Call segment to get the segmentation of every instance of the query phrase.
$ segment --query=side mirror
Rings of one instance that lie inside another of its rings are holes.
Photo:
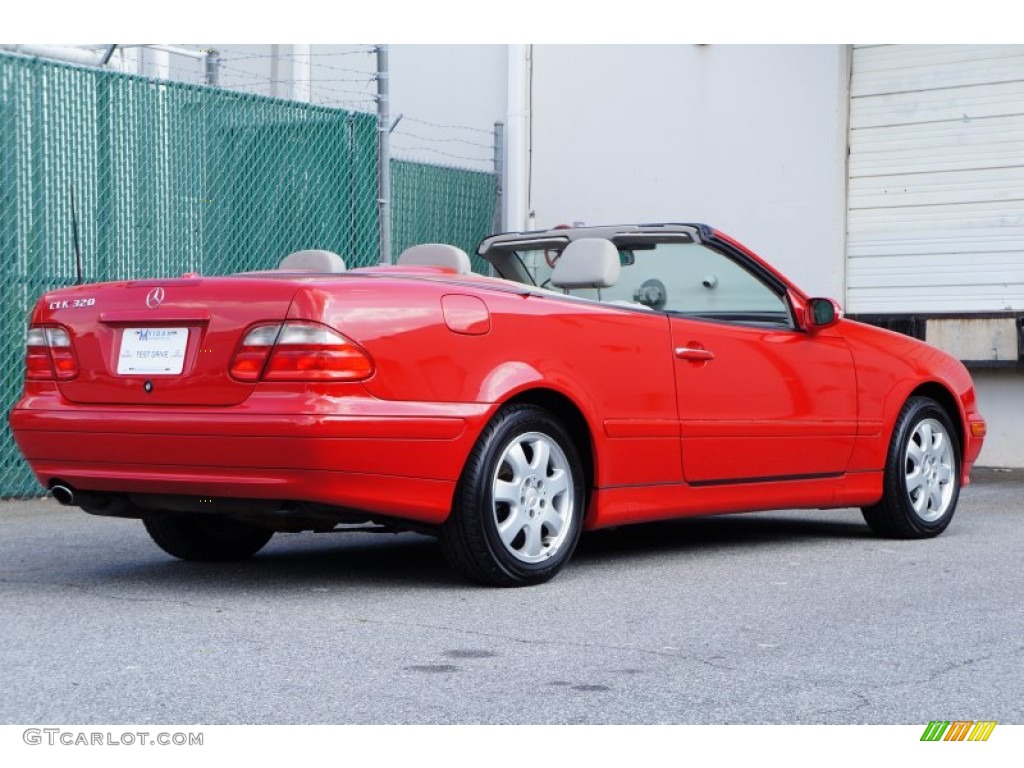
[[[811,298],[808,303],[808,320],[809,330],[818,330],[829,327],[837,322],[840,318],[842,314],[841,310],[838,304],[835,300],[828,298]]]

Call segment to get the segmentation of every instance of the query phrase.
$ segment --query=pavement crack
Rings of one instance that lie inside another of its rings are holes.
[[[175,605],[206,610],[211,609],[215,610],[219,607],[190,602],[185,600],[164,598],[152,596],[139,597],[113,594],[97,590],[86,585],[62,582],[48,582],[0,579],[0,583],[10,584],[61,587],[77,590],[92,597],[122,602],[145,603],[155,603]]]
[[[551,646],[635,653],[664,658],[685,659],[716,667],[707,660],[680,653],[675,649],[652,649],[630,646],[574,641],[527,638],[469,629],[462,629],[441,625],[360,618],[348,619],[363,626],[367,624],[422,629],[453,633],[462,636],[474,637],[533,646]],[[730,669],[720,665],[718,668]]]
[[[823,716],[832,714],[851,715],[871,706],[872,703],[868,697],[856,691],[848,691],[849,694],[856,697],[860,702],[850,706],[833,708],[835,709],[820,710],[818,714]]]
[[[1024,646],[1020,646],[1009,650],[997,650],[988,654],[948,663],[941,668],[932,673],[922,680],[918,681],[909,681],[909,684],[914,684],[929,683],[934,681],[938,678],[955,671],[979,663],[1004,655],[1011,656],[1024,654]]]

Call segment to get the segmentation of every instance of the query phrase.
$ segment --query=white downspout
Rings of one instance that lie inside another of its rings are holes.
[[[510,231],[522,231],[527,229],[527,177],[529,146],[529,100],[528,45],[508,45],[506,144],[506,187],[504,199],[506,228]]]
[[[297,44],[293,46],[292,69],[292,99],[296,101],[311,102],[311,44]]]

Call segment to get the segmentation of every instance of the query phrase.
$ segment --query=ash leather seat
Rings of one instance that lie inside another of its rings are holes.
[[[412,246],[403,251],[399,256],[396,263],[401,266],[426,266],[441,267],[453,270],[460,274],[467,274],[471,272],[471,263],[467,254],[461,249],[451,245],[435,243],[430,243]]]
[[[570,242],[565,248],[555,265],[550,281],[552,286],[565,289],[578,289],[585,288],[598,289],[611,287],[618,282],[621,272],[621,265],[618,250],[611,241],[603,238],[584,238]]]
[[[311,249],[294,252],[283,258],[278,267],[281,270],[302,270],[323,273],[334,273],[343,272],[347,269],[344,259],[337,254],[326,250]]]

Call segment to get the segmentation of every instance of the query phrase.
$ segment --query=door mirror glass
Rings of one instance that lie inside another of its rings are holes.
[[[838,306],[834,300],[827,298],[814,298],[809,301],[810,318],[812,327],[818,329],[827,327],[837,322],[840,317],[840,311]]]

